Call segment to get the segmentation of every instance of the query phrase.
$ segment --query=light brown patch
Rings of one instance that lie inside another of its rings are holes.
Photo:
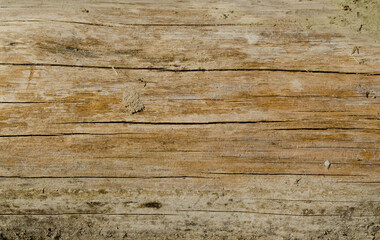
[[[128,109],[131,114],[135,114],[135,113],[143,111],[145,107],[141,100],[140,99],[140,95],[138,91],[134,89],[127,89],[124,91],[123,104]]]

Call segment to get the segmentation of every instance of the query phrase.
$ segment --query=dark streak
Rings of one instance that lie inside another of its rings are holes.
[[[152,202],[147,202],[139,205],[140,208],[148,208],[159,209],[163,206],[162,205],[160,202],[154,201]]]
[[[39,214],[29,213],[0,213],[0,216],[50,216],[71,215],[93,215],[116,216],[175,216],[181,214],[165,213],[148,214],[146,213],[94,213],[89,212],[85,213],[48,213],[44,214],[40,213]],[[298,214],[276,213],[266,212],[248,211],[230,210],[232,211],[212,210],[175,210],[178,212],[193,212],[216,213],[239,213],[254,214],[267,215],[282,216],[305,217],[341,217],[341,215],[337,214],[324,215],[320,214],[316,214],[312,215],[308,214]],[[353,218],[368,217],[374,217],[377,215],[365,215],[361,216],[353,216]]]
[[[290,164],[295,165],[299,164],[303,165],[307,164],[314,165],[321,165],[321,162],[309,162],[303,159],[299,159],[303,161],[299,162],[295,162],[294,163],[294,158],[287,158],[293,160],[293,161],[266,161],[268,160],[249,162],[252,164]],[[334,162],[334,165],[343,165],[370,166],[380,166],[380,163],[352,163],[338,162]],[[239,157],[235,155],[227,156],[225,155],[221,157],[224,158],[237,158]],[[272,151],[264,151],[267,152],[274,152]],[[252,152],[256,152],[258,151],[254,151]],[[287,159],[286,158],[282,158],[285,159]],[[292,148],[295,149],[297,148]],[[246,159],[249,160],[251,159]]]
[[[126,177],[120,176],[0,176],[0,178],[8,179],[184,179],[188,178],[197,179],[213,179],[212,177],[196,176],[189,176],[184,175],[180,176],[124,176]]]
[[[309,131],[320,130],[326,131],[327,130],[365,130],[376,131],[380,130],[380,129],[364,128],[350,128],[332,127],[329,127],[325,128],[288,128],[280,129],[282,128],[271,129],[267,129],[266,131],[270,130],[285,131],[294,131],[305,130]]]
[[[284,201],[297,202],[311,202],[336,203],[358,203],[375,202],[380,202],[380,201],[372,200],[334,200],[328,200],[306,199],[280,199],[262,198],[253,198],[256,200],[274,201],[278,201],[280,202]]]
[[[127,27],[131,26],[131,27],[135,26],[156,27],[206,27],[213,26],[211,27],[222,26],[248,26],[251,24],[207,24],[183,23],[168,24],[162,23],[163,24],[157,23],[119,23],[119,25],[103,24],[85,22],[71,21],[52,20],[50,21],[66,23],[79,24],[96,26],[113,27]]]
[[[135,55],[142,51],[141,49],[132,49],[128,50],[117,50],[114,52],[115,54],[128,55]]]
[[[243,172],[202,172],[203,174],[222,175],[247,175],[266,176],[365,176],[363,175],[342,174],[327,174],[319,173],[321,174],[303,173],[257,173],[251,172],[253,173],[247,172],[245,173]]]
[[[217,210],[176,210],[179,212],[195,212],[214,213],[244,213],[251,214],[270,215],[285,216],[304,217],[340,217],[340,215],[338,214],[332,214],[328,215],[316,214],[313,215],[309,214],[297,214],[277,213],[265,212],[249,211],[245,211],[233,210],[229,211]],[[368,215],[359,217],[373,217],[376,215],[372,216],[366,216]]]
[[[279,72],[286,72],[307,73],[313,73],[334,74],[341,74],[354,75],[358,75],[375,76],[380,75],[380,73],[372,73],[356,72],[352,72],[332,71],[312,70],[308,70],[288,69],[273,69],[269,68],[265,69],[261,68],[250,68],[244,69],[235,68],[231,69],[183,69],[179,70],[173,69],[165,69],[161,71],[182,72],[200,72],[205,71],[203,72],[210,71],[250,71]]]
[[[343,146],[332,146],[334,147],[326,146],[306,146],[304,147],[300,146],[296,148],[303,149],[301,148],[310,149],[358,149],[362,150],[364,148],[360,147]],[[366,147],[367,150],[379,150],[380,148],[372,148]],[[375,143],[373,142],[355,142],[358,143]],[[293,148],[289,148],[287,149],[291,149]]]
[[[95,51],[91,51],[83,49],[81,49],[69,46],[62,46],[59,48],[55,48],[56,51],[61,50],[63,52],[67,52],[79,55],[86,57],[95,57],[96,53]]]
[[[348,111],[323,111],[325,110],[318,111],[315,110],[311,111],[295,111],[293,112],[308,113],[322,113],[320,112],[327,113],[345,113]]]
[[[114,216],[160,216],[173,215],[177,215],[179,214],[156,213],[156,214],[136,213],[93,213],[90,212],[86,213],[55,213],[47,214],[49,213],[44,214],[24,213],[0,213],[0,216],[51,216],[70,215],[95,215]]]
[[[219,24],[221,23],[215,24],[211,24],[205,23],[207,24],[186,23],[176,23],[172,24],[158,23],[119,23],[119,25],[106,24],[98,23],[84,22],[76,21],[54,20],[48,20],[44,21],[38,20],[14,20],[10,21],[1,21],[4,22],[51,22],[68,23],[73,24],[88,25],[92,26],[113,27],[127,27],[132,26],[130,27],[136,26],[157,27],[198,27],[219,26],[249,26],[252,24]]]
[[[266,123],[273,123],[288,122],[292,122],[290,121],[220,121],[200,122],[147,122],[127,121],[102,121],[86,122],[82,121],[84,122],[70,122],[54,123],[57,124],[125,124],[146,125],[208,125],[229,124],[247,124]]]
[[[359,95],[349,95],[341,96],[321,95],[249,95],[249,98],[326,98],[339,99],[356,98],[360,98],[363,96]],[[197,101],[203,101],[207,100],[214,101],[235,102],[245,102],[250,99],[234,100],[223,99],[209,98],[173,98],[169,100],[176,100]],[[324,112],[332,112],[343,113],[347,111],[293,111],[296,112],[317,112],[315,113]]]
[[[380,184],[380,181],[338,181],[335,183],[350,183],[365,184]]]
[[[376,76],[380,76],[380,73],[353,72],[332,71],[312,70],[283,69],[274,69],[266,68],[268,69],[256,68],[244,68],[238,69],[240,68],[222,69],[175,69],[161,68],[145,67],[141,68],[137,67],[116,67],[106,66],[84,65],[60,64],[35,63],[0,63],[0,65],[9,66],[35,66],[58,67],[84,68],[110,69],[134,70],[162,71],[169,72],[211,72],[238,71],[236,72],[245,71],[253,71],[276,72],[289,72],[308,73],[312,73],[335,74],[357,75]]]
[[[0,135],[0,138],[8,138],[25,137],[51,137],[64,136],[83,135],[99,136],[108,135],[125,135],[136,134],[134,133],[58,133],[56,134],[27,134],[21,135],[23,134],[11,135]]]

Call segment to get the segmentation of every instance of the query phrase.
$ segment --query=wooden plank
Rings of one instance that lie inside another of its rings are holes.
[[[209,122],[232,121],[302,121],[309,124],[311,120],[319,123],[333,124],[339,122],[346,122],[348,127],[377,126],[380,88],[380,76],[363,76],[343,74],[309,73],[297,73],[265,71],[221,72],[169,72],[117,70],[117,74],[111,69],[83,69],[55,67],[41,67],[35,68],[27,66],[9,67],[3,65],[0,77],[1,81],[0,100],[5,125],[1,128],[2,133],[18,122],[17,127],[22,127],[27,122],[19,123],[27,119],[29,126],[33,125],[34,132],[39,132],[41,117],[47,123],[116,121],[155,122]],[[139,92],[141,101],[145,104],[145,110],[137,114],[128,114],[123,103],[123,92],[132,88]],[[319,122],[315,116],[330,116]]]
[[[0,44],[4,46],[1,50],[0,64],[12,64],[106,67],[183,70],[212,69],[269,69],[299,71],[323,71],[380,74],[380,46],[369,33],[331,27],[329,23],[341,10],[323,1],[318,1],[311,3],[300,3],[296,1],[281,3],[283,8],[278,8],[275,0],[272,4],[242,2],[235,4],[224,2],[216,2],[212,4],[198,3],[182,3],[174,0],[159,6],[153,1],[126,4],[98,2],[91,2],[91,13],[82,12],[88,4],[66,1],[67,7],[62,8],[62,3],[28,4],[21,0],[0,10],[3,14],[0,35]],[[301,27],[309,24],[309,17],[318,31]],[[58,18],[51,15],[65,9]],[[151,17],[139,21],[141,15]],[[358,53],[352,51],[356,47],[361,48]],[[29,6],[26,15],[23,6]]]
[[[317,71],[380,74],[379,67],[380,61],[378,57],[380,50],[380,46],[362,38],[358,41],[364,42],[359,56],[351,55],[352,49],[356,43],[357,39],[350,40],[335,33],[323,33],[301,32],[296,29],[292,31],[279,31],[268,30],[264,28],[247,26],[199,27],[140,27],[111,27],[87,26],[63,23],[35,23],[27,25],[23,23],[7,24],[1,27],[1,43],[4,47],[0,59],[2,64],[47,66],[51,65],[66,66],[90,67],[140,69],[199,70],[230,69],[234,70],[265,69],[310,72]],[[92,31],[92,39],[85,38],[87,33]],[[363,65],[357,62],[362,59],[367,59]],[[18,43],[14,44],[14,39],[18,39]],[[60,31],[64,31],[65,35],[61,35]],[[217,56],[219,61],[213,61]],[[21,32],[14,32],[16,28]]]
[[[188,176],[221,173],[265,174],[328,175],[366,176],[372,179],[377,179],[379,170],[379,129],[331,129],[292,127],[299,124],[285,123],[217,124],[195,125],[171,124],[167,125],[147,124],[106,124],[85,124],[64,126],[71,130],[47,134],[43,133],[28,135],[2,135],[0,147],[3,153],[2,164],[2,175],[8,176],[162,176],[184,175]],[[328,158],[333,165],[328,170],[323,164]]]
[[[43,234],[58,235],[63,239],[79,239],[96,236],[103,239],[112,238],[120,238],[133,239],[137,237],[152,238],[206,238],[214,239],[231,236],[252,239],[258,238],[275,239],[291,237],[305,238],[322,236],[333,238],[345,234],[349,237],[366,239],[372,221],[376,221],[379,215],[378,198],[379,186],[372,184],[342,184],[339,179],[318,179],[308,176],[299,177],[265,176],[219,176],[215,178],[179,178],[175,180],[162,178],[150,179],[139,178],[131,179],[1,179],[2,183],[6,188],[2,193],[1,215],[0,220],[6,226],[14,226],[10,231],[0,228],[9,238],[19,234],[29,237]],[[15,223],[20,221],[25,228],[18,228]],[[317,224],[318,228],[312,229],[308,226]]]
[[[380,88],[380,37],[376,22],[380,6],[377,2],[343,1],[218,1],[99,1],[0,1],[0,239],[293,239],[380,239],[380,150],[379,98]]]

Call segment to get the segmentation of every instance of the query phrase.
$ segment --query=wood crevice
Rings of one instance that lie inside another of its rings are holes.
[[[80,68],[111,69],[119,70],[145,70],[150,71],[173,72],[250,72],[248,71],[257,72],[280,72],[303,73],[309,73],[316,74],[314,73],[331,74],[354,75],[376,76],[380,76],[380,73],[376,72],[355,72],[333,71],[316,70],[296,69],[287,69],[265,68],[208,68],[186,69],[174,69],[159,67],[134,67],[112,66],[107,66],[85,65],[63,64],[35,63],[6,63],[2,62],[4,63],[0,63],[0,66],[29,66],[52,67],[57,67]]]

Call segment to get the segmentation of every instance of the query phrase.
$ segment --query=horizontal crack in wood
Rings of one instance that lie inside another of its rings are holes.
[[[269,176],[348,176],[346,177],[355,176],[367,176],[365,175],[345,174],[332,174],[314,173],[316,174],[310,173],[264,173],[246,172],[202,172],[203,174],[220,175],[255,175],[262,176],[260,175]]]
[[[262,68],[247,68],[215,69],[200,69],[202,68],[194,69],[173,69],[158,67],[159,68],[147,67],[114,67],[106,66],[84,65],[60,64],[36,63],[0,63],[0,65],[5,66],[31,66],[54,67],[60,67],[83,68],[90,68],[105,69],[109,69],[140,70],[156,71],[177,72],[218,72],[227,71],[225,72],[234,71],[252,71],[275,72],[288,72],[313,73],[334,74],[357,75],[376,76],[380,76],[380,73],[358,72],[329,71],[317,70],[288,69]]]
[[[10,178],[10,179],[14,178],[19,179],[184,179],[188,178],[195,179],[213,179],[213,177],[199,176],[183,175],[180,175],[176,176],[0,176],[0,178],[4,178],[5,179]]]

